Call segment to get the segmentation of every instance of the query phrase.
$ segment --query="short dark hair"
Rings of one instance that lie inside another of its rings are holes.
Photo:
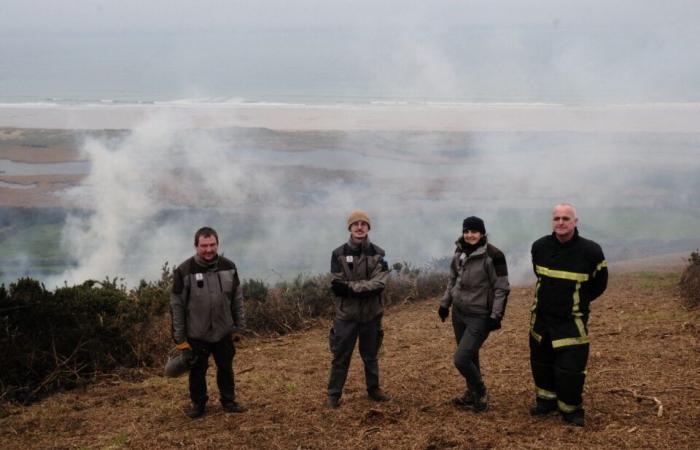
[[[196,246],[198,245],[198,241],[200,237],[205,237],[214,236],[218,245],[219,241],[217,232],[213,229],[213,228],[205,226],[197,230],[194,237],[194,245]]]

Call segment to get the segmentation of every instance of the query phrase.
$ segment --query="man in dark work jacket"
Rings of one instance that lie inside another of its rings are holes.
[[[189,374],[189,389],[192,406],[186,413],[191,419],[203,416],[208,398],[205,375],[208,367],[209,355],[213,355],[217,368],[217,380],[222,408],[227,412],[244,412],[246,408],[235,401],[234,377],[232,365],[235,352],[232,336],[233,332],[245,328],[245,320],[242,290],[236,266],[232,261],[218,254],[218,235],[212,228],[204,227],[195,232],[194,242],[196,254],[184,262],[175,270],[170,302],[171,306],[173,338],[178,349],[182,350],[186,358],[194,362]]]
[[[368,235],[371,225],[369,217],[365,211],[355,210],[349,216],[347,222],[350,237],[348,242],[335,249],[332,253],[331,261],[332,289],[334,294],[335,310],[335,319],[329,335],[329,344],[333,357],[327,391],[328,395],[326,404],[330,409],[340,406],[341,398],[355,344],[359,340],[359,351],[364,364],[366,385],[369,398],[376,401],[387,401],[392,398],[380,389],[379,382],[378,352],[382,342],[383,334],[382,326],[383,304],[382,294],[389,274],[388,266],[383,258],[386,252],[378,246],[370,242]]]

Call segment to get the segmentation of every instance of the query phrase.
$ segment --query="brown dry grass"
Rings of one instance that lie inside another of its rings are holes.
[[[678,274],[643,273],[613,277],[608,292],[595,303],[591,319],[592,344],[585,398],[588,425],[583,429],[564,426],[559,417],[531,418],[526,411],[533,399],[527,344],[528,310],[532,294],[531,288],[514,289],[503,329],[490,337],[483,350],[483,370],[492,397],[490,410],[479,415],[454,409],[448,400],[463,390],[463,382],[452,365],[453,339],[450,326],[437,321],[435,299],[390,310],[385,321],[386,336],[380,364],[384,386],[396,399],[386,404],[371,403],[365,396],[360,360],[355,354],[342,407],[331,411],[322,407],[330,357],[327,347],[327,322],[308,331],[277,338],[253,338],[240,343],[235,362],[239,400],[251,407],[248,413],[237,415],[223,414],[215,401],[210,403],[204,418],[192,421],[181,413],[187,402],[185,378],[171,380],[156,376],[137,381],[106,380],[80,391],[58,394],[30,407],[9,407],[0,423],[0,447],[4,449],[55,448],[253,448],[260,449],[395,448],[418,449],[462,448],[475,449],[500,448],[697,448],[700,422],[700,327],[698,312],[682,309],[677,294]],[[215,397],[214,370],[210,370],[209,383]],[[653,397],[663,405],[661,416]]]

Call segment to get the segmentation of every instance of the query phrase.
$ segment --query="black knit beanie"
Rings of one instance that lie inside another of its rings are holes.
[[[487,233],[486,232],[484,222],[483,220],[475,216],[471,216],[464,219],[463,224],[463,232],[468,230],[477,231],[483,234]]]

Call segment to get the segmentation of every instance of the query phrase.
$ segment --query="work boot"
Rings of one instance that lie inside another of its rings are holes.
[[[392,400],[392,397],[384,392],[382,389],[378,388],[371,391],[368,391],[368,394],[369,398],[375,401],[380,402],[384,402]]]
[[[473,392],[472,397],[472,405],[469,407],[476,412],[483,412],[488,410],[488,394],[485,388],[481,394]]]
[[[222,404],[222,408],[225,412],[230,413],[240,413],[245,412],[249,409],[247,407],[234,401],[230,402],[229,402]]]
[[[203,416],[205,411],[205,404],[203,403],[193,403],[185,412],[185,413],[188,417],[192,419],[199,418]]]
[[[340,396],[338,395],[328,395],[326,402],[326,407],[328,408],[335,409],[339,407],[341,403]]]
[[[473,404],[473,392],[467,389],[462,396],[456,397],[452,399],[453,405],[459,408],[470,408]]]
[[[546,415],[556,410],[557,410],[557,405],[555,400],[548,400],[537,398],[536,401],[536,405],[530,408],[530,416],[539,416]]]
[[[569,424],[580,427],[585,427],[585,415],[583,409],[581,409],[568,413],[562,413],[563,420]]]

